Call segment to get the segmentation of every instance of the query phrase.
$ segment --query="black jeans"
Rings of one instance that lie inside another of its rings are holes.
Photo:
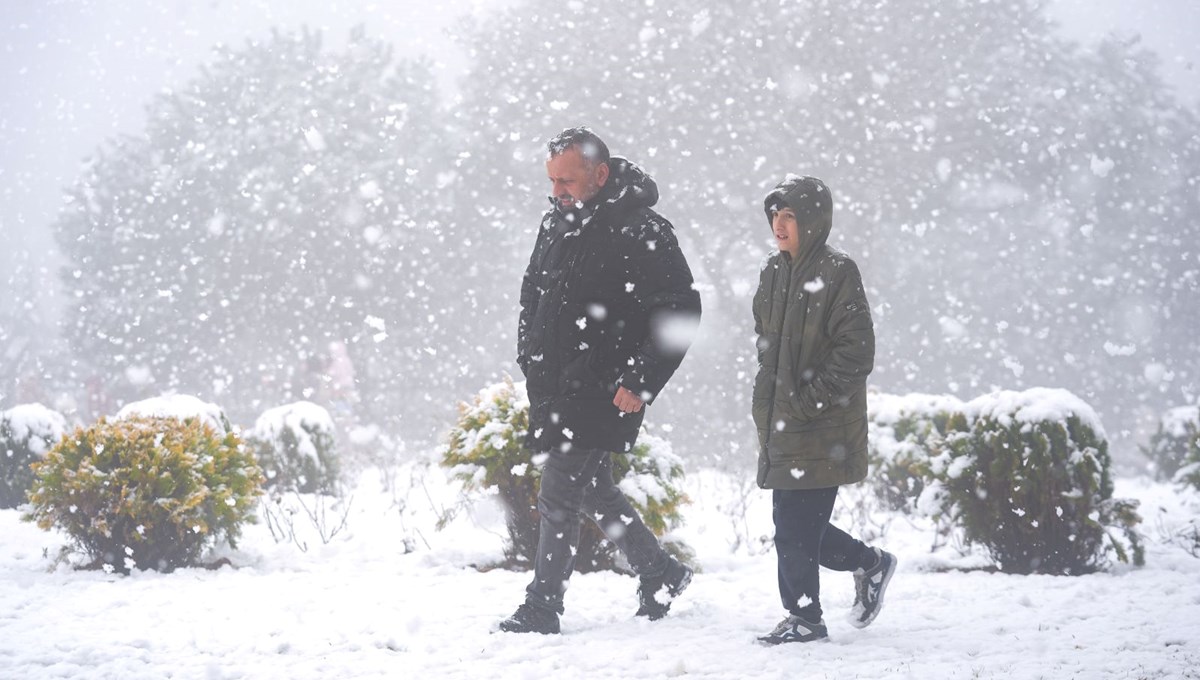
[[[625,555],[635,573],[643,577],[659,577],[667,568],[669,557],[628,500],[613,482],[611,452],[575,448],[568,453],[553,451],[548,453],[542,471],[538,500],[540,519],[538,546],[533,580],[527,588],[526,602],[562,614],[564,593],[574,567],[575,555],[581,528],[581,513],[584,509],[605,534]]]
[[[790,613],[814,622],[822,617],[820,602],[819,565],[835,571],[852,571],[873,561],[873,557],[866,545],[829,523],[839,487],[808,490],[773,490],[773,517],[776,530],[774,540],[778,562],[778,582],[782,604]]]

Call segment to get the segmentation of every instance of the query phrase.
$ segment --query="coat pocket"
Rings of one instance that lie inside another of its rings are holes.
[[[800,406],[800,402],[796,392],[779,388],[776,395],[775,406],[776,430],[789,431],[793,432],[806,430],[810,428],[814,420],[811,416],[805,414]]]
[[[559,383],[560,393],[564,396],[580,396],[593,397],[602,396],[604,392],[601,381],[590,365],[592,354],[591,349],[581,353],[565,365],[561,373]]]

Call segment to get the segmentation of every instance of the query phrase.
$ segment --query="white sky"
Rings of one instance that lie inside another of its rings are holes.
[[[105,140],[119,133],[136,133],[141,127],[145,106],[155,92],[184,83],[195,75],[199,65],[211,59],[211,46],[217,43],[239,45],[247,39],[267,36],[273,26],[291,30],[304,26],[325,30],[328,44],[342,42],[352,26],[363,22],[371,35],[393,41],[400,55],[426,53],[442,64],[441,74],[448,91],[467,65],[461,52],[445,38],[445,30],[457,17],[519,0],[110,0],[0,0],[0,135],[0,267],[5,267],[14,245],[41,251],[52,247],[49,229],[61,201],[62,189],[73,181],[81,160]],[[1138,34],[1163,57],[1164,74],[1186,101],[1200,103],[1200,39],[1200,0],[1051,0],[1051,10],[1067,35],[1085,45],[1114,30],[1123,35]]]

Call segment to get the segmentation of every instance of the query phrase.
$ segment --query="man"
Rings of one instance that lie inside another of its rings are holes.
[[[847,254],[826,245],[832,226],[833,201],[829,189],[818,178],[793,176],[780,183],[766,196],[764,208],[779,250],[765,262],[753,306],[759,360],[752,405],[760,442],[757,482],[761,488],[772,489],[779,592],[788,616],[760,641],[769,644],[816,641],[828,638],[819,597],[819,567],[853,572],[857,591],[849,622],[856,627],[866,627],[877,617],[897,561],[891,553],[868,547],[829,523],[839,486],[861,481],[867,473],[867,436],[866,379],[873,367],[875,342],[871,317],[859,270]]]
[[[624,553],[639,579],[637,614],[655,620],[667,615],[671,601],[688,586],[693,571],[668,555],[612,480],[612,454],[631,452],[646,410],[681,363],[700,315],[700,300],[671,224],[651,209],[659,197],[656,183],[631,161],[611,156],[604,142],[587,128],[570,128],[549,141],[546,169],[552,186],[551,209],[544,215],[521,289],[517,361],[526,377],[530,403],[528,448],[544,458],[538,502],[540,521],[537,556],[524,603],[499,628],[508,632],[559,633],[564,593],[571,575],[583,509]]]

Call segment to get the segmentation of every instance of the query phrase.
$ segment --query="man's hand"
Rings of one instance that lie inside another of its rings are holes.
[[[640,411],[644,403],[639,397],[623,386],[619,386],[613,402],[616,407],[621,411],[625,413],[631,413]]]

